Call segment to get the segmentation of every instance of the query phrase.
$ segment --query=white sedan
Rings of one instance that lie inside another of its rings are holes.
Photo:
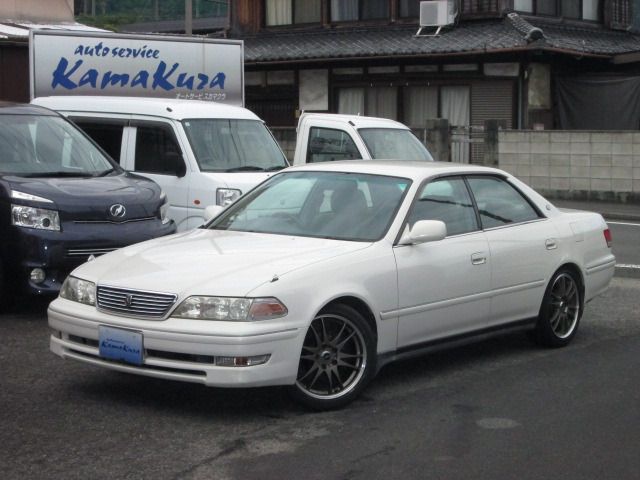
[[[222,387],[287,385],[294,398],[314,409],[338,408],[353,400],[386,362],[513,329],[531,330],[541,344],[553,347],[565,346],[575,336],[585,303],[607,289],[615,266],[609,230],[599,213],[559,210],[526,185],[501,170],[470,165],[356,161],[294,167],[272,176],[199,229],[131,246],[103,256],[76,269],[65,282],[58,297],[49,307],[50,347],[59,356],[125,372]]]

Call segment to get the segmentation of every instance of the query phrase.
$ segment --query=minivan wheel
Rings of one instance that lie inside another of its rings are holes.
[[[354,309],[346,305],[336,304],[328,307],[319,313],[310,324],[305,337],[300,357],[296,383],[289,388],[290,395],[297,401],[314,410],[328,410],[342,407],[355,399],[375,374],[376,348],[375,336],[366,320]]]
[[[561,347],[567,345],[576,334],[582,313],[583,302],[580,285],[576,278],[574,273],[566,269],[562,269],[554,274],[546,290],[541,307],[536,327],[535,334],[536,339],[540,344],[551,347]]]

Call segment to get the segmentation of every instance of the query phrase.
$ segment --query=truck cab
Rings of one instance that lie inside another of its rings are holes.
[[[389,119],[354,115],[315,113],[303,113],[299,120],[297,131],[297,140],[293,164],[297,166],[301,164],[339,160],[362,159],[408,160],[433,161],[433,157],[407,126]]]
[[[262,120],[245,108],[205,101],[176,99],[105,96],[52,96],[35,98],[31,103],[47,107],[60,113],[72,120],[127,170],[151,179],[160,185],[168,197],[170,205],[168,216],[176,222],[179,231],[195,228],[203,224],[205,208],[210,205],[226,206],[276,171],[289,165],[282,151]]]

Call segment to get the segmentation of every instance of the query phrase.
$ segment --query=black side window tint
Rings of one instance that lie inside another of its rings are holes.
[[[175,175],[184,164],[181,152],[172,130],[169,126],[161,125],[141,125],[137,127],[136,139],[135,162],[134,171],[171,175]]]
[[[470,232],[478,229],[477,221],[470,195],[463,180],[459,178],[446,178],[429,182],[421,191],[415,202],[409,217],[409,223],[412,227],[417,220],[439,220],[445,222],[448,236]]]
[[[75,123],[86,133],[115,160],[119,162],[120,158],[124,125],[104,123],[96,123],[88,121],[74,119]]]
[[[307,158],[307,162],[311,163],[329,161],[349,159],[360,159],[361,157],[354,142],[348,133],[342,130],[315,127],[311,127],[309,136]]]
[[[529,221],[540,218],[539,214],[525,198],[514,187],[504,180],[496,177],[472,177],[468,180],[477,204],[483,228],[489,228],[501,226],[508,224]]]

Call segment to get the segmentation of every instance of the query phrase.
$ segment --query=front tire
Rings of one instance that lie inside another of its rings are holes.
[[[539,344],[550,347],[562,347],[568,344],[576,334],[583,310],[583,299],[580,284],[573,272],[567,269],[561,269],[555,273],[550,282],[544,295],[535,331],[535,337]]]
[[[375,374],[376,366],[376,345],[375,336],[369,324],[358,311],[346,305],[338,304],[329,306],[320,312],[311,323],[305,337],[300,357],[296,383],[288,389],[294,400],[314,410],[328,410],[342,407],[355,399]]]

